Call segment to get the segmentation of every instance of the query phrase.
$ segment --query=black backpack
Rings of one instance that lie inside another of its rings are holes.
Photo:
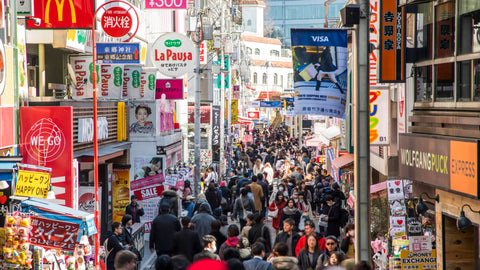
[[[342,228],[343,227],[348,223],[350,215],[349,211],[343,208],[341,208],[340,213],[340,217],[339,224]]]

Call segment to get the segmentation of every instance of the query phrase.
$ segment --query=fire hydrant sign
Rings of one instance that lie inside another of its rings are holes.
[[[195,52],[193,44],[186,36],[178,33],[168,33],[159,37],[154,43],[151,50],[150,49],[152,63],[157,67],[162,74],[173,77],[179,77],[190,71],[192,71],[195,66],[196,62]]]
[[[432,251],[416,252],[412,252],[408,250],[402,250],[400,254],[401,262],[401,270],[407,270],[414,269],[418,270],[433,269],[437,269],[436,260],[436,251],[434,248]]]
[[[128,11],[124,7],[115,6],[106,10],[102,16],[101,23],[103,29],[106,34],[112,37],[119,38],[125,36],[132,28],[132,18]]]
[[[51,179],[50,173],[45,172],[27,171],[23,170],[19,170],[16,182],[15,195],[20,196],[33,197],[46,198],[50,187],[50,177]]]

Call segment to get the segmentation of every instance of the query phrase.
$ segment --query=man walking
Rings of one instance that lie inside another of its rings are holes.
[[[294,231],[293,230],[293,229],[295,225],[295,221],[290,218],[288,218],[284,220],[283,225],[283,232],[277,235],[274,245],[281,242],[287,244],[288,248],[287,256],[291,256],[295,257],[295,248],[297,244],[300,237],[298,233]]]
[[[262,210],[262,199],[264,196],[263,190],[262,188],[257,182],[258,179],[256,175],[253,175],[251,179],[252,181],[251,185],[250,183],[250,188],[254,198],[255,210],[259,212],[263,211]]]
[[[202,246],[197,232],[192,231],[190,228],[191,225],[189,217],[182,217],[181,221],[183,228],[180,232],[175,233],[174,237],[173,254],[175,255],[180,254],[184,255],[191,263],[193,260],[193,256],[202,250]]]
[[[243,264],[245,268],[245,270],[272,270],[272,266],[270,262],[267,262],[263,260],[263,259],[265,255],[265,246],[261,243],[256,243],[251,246],[251,251],[253,258],[249,260],[243,262]]]
[[[158,257],[164,254],[171,256],[173,251],[174,237],[175,233],[181,230],[180,222],[178,220],[175,216],[169,213],[170,204],[165,203],[160,204],[160,214],[153,220],[150,236],[149,244],[151,252],[155,249]]]

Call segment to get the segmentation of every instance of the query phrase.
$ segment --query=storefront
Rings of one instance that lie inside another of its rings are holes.
[[[438,136],[427,136],[408,134],[401,134],[399,138],[399,177],[413,180],[413,195],[418,198],[416,210],[426,214],[421,214],[423,227],[429,222],[433,223],[435,235],[437,269],[479,269],[479,231],[480,217],[475,211],[480,210],[478,175],[478,140],[470,139],[454,139]],[[433,214],[433,220],[426,220],[422,217],[428,217],[429,213]],[[430,209],[426,207],[427,201],[435,204],[430,204]],[[422,207],[418,208],[421,201]]]

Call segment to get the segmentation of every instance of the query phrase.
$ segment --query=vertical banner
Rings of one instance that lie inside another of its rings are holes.
[[[74,191],[73,170],[73,107],[20,107],[20,116],[21,150],[23,158],[22,163],[52,168],[51,177],[51,184],[56,195],[56,199],[59,204],[73,208],[73,195]]]
[[[347,84],[347,60],[348,56],[347,41],[347,34],[346,30],[321,29],[295,29],[291,29],[294,76],[295,113],[298,115],[304,115],[313,114],[330,116],[340,118],[345,118],[345,111]]]
[[[100,92],[99,97],[113,99],[120,99],[121,97],[123,82],[123,65],[119,65],[111,64],[107,65],[103,64],[105,65],[101,65],[100,74],[100,82],[99,80]]]
[[[380,5],[379,0],[370,0],[370,20],[369,43],[370,47],[369,62],[369,82],[370,86],[376,86],[378,79],[378,72],[379,48],[378,50],[379,42],[379,9]]]
[[[92,85],[93,79],[92,80],[93,63],[92,56],[70,56],[70,63],[73,69],[76,82],[75,88],[73,89],[72,98],[75,99],[80,99],[93,98],[93,83]],[[97,65],[97,72],[99,72],[100,67],[101,66]],[[97,80],[100,76],[100,73],[97,74]]]
[[[130,168],[113,168],[112,191],[112,198],[113,218],[113,222],[121,222],[122,218],[126,213],[125,211],[130,202],[130,177],[129,179],[130,172]]]
[[[392,0],[390,1],[382,1],[380,16],[380,43],[381,47],[380,54],[380,82],[397,82],[405,80],[405,53],[404,39],[405,33],[404,28],[404,7],[397,7],[397,1]]]
[[[141,93],[143,93],[143,99],[149,100],[153,100],[155,99],[156,91],[156,70],[158,69],[153,68],[149,68],[143,67],[142,70],[141,79],[141,83],[140,87],[141,89]]]
[[[220,115],[220,106],[216,105],[213,105],[212,108],[212,146],[219,146],[220,144],[220,130],[221,126]]]
[[[17,35],[18,57],[18,70],[17,70],[19,93],[20,98],[28,98],[28,86],[27,67],[27,63],[26,40],[26,31],[25,26],[21,25],[17,25]]]
[[[370,126],[369,124],[370,132],[370,145],[389,145],[390,143],[389,129],[390,123],[390,109],[389,88],[386,89],[381,89],[371,90],[370,93],[369,104],[370,102]]]
[[[406,117],[406,103],[405,98],[406,100],[405,94],[406,96],[405,84],[397,84],[397,96],[398,94],[397,101],[397,127],[398,133],[406,133],[407,124]]]
[[[123,84],[123,97],[125,97],[137,99],[143,99],[145,94],[140,91],[142,67],[138,65],[126,65],[124,69]]]
[[[231,123],[234,124],[238,123],[238,100],[233,100],[232,98],[231,103]]]

